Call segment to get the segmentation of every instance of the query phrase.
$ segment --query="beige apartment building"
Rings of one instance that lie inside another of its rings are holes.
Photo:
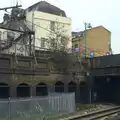
[[[105,54],[110,53],[110,55],[112,51],[111,48],[111,32],[102,26],[98,26],[87,30],[86,33],[86,56],[89,57],[91,56],[89,55],[93,52],[95,57],[100,56],[107,55]],[[72,48],[74,49],[79,48],[79,51],[77,51],[80,56],[84,56],[84,48],[85,50],[84,43],[84,31],[80,31],[82,32],[72,32]]]

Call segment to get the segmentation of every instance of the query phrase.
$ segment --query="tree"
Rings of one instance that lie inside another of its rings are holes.
[[[49,49],[54,52],[59,52],[57,51],[66,52],[67,50],[67,45],[69,38],[67,34],[66,36],[67,30],[63,24],[58,22],[55,23],[55,25],[54,23],[52,27],[51,25],[51,30],[47,40],[46,42],[48,43],[46,43],[48,48]]]
[[[68,31],[67,33],[67,28],[65,28],[65,25],[57,21],[56,23],[54,22],[55,23],[51,23],[51,29],[50,33],[47,38],[49,38],[46,41],[46,45],[50,52],[51,50],[52,54],[53,55],[49,58],[51,59],[52,57],[52,61],[56,64],[56,69],[60,70],[61,71],[67,71],[69,64],[71,60],[69,59],[69,55],[67,53],[67,49],[68,51],[67,45],[69,41],[69,36],[67,35]]]
[[[55,69],[61,72],[67,73],[65,72],[69,73],[69,69],[74,69],[74,73],[76,74],[80,72],[78,71],[81,71],[81,60],[79,63],[78,58],[79,57],[75,54],[68,54],[67,52],[68,50],[67,45],[69,41],[69,36],[67,34],[67,30],[64,25],[58,22],[54,23],[52,23],[50,34],[47,36],[46,43],[45,42],[47,49],[48,47],[48,53],[52,53],[48,59],[50,60],[50,67],[51,66],[52,66],[51,64],[54,64]],[[52,69],[52,68],[53,67],[49,68]]]

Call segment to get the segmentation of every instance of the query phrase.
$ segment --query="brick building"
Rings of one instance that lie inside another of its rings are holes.
[[[86,51],[87,57],[90,57],[90,53],[93,52],[94,54],[94,56],[102,56],[106,54],[108,52],[112,53],[111,52],[111,32],[102,26],[97,26],[99,27],[95,27],[87,30],[86,33]],[[83,56],[84,54],[84,31],[79,31],[81,32],[72,32],[72,37],[73,35],[72,42],[72,47],[73,49],[78,48],[79,48],[80,55],[79,53],[79,55]]]

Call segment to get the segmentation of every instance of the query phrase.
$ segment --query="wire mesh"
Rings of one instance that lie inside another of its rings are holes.
[[[24,98],[14,99],[4,100],[0,100],[0,118],[5,120],[9,119],[10,120],[21,118],[21,119],[26,118],[24,119],[29,119],[33,117],[34,119],[46,116],[47,118],[48,116],[50,117],[54,116],[67,114],[75,112],[75,94],[73,93],[63,93],[65,94],[57,93],[48,93],[50,94],[46,97],[34,97],[28,98],[22,99]]]

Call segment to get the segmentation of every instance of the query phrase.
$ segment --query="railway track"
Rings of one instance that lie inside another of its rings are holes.
[[[108,119],[114,116],[118,116],[116,115],[120,114],[120,106],[116,106],[118,107],[113,107],[102,110],[96,111],[97,112],[92,112],[87,114],[79,115],[74,116],[63,119],[60,120],[107,120],[105,119],[110,120]]]

